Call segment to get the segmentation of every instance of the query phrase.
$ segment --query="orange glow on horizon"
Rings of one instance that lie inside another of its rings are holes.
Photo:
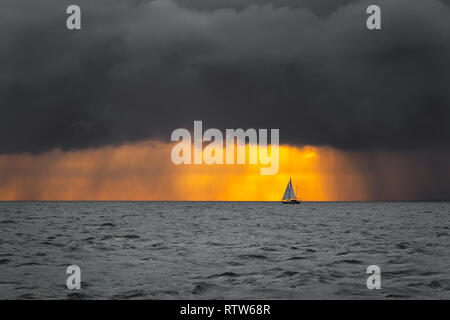
[[[363,177],[352,168],[348,155],[332,148],[307,146],[302,148],[290,146],[280,146],[280,163],[278,175],[260,175],[260,165],[174,165],[171,161],[170,154],[173,144],[148,141],[137,143],[68,152],[54,151],[39,155],[0,155],[0,200],[179,200],[256,201],[280,201],[290,176],[302,200],[311,201],[356,200],[367,200],[367,193],[364,188]]]

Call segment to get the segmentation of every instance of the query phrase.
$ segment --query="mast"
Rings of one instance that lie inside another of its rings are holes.
[[[291,199],[290,190],[291,190],[292,186],[291,178],[290,177],[289,188],[289,199]]]

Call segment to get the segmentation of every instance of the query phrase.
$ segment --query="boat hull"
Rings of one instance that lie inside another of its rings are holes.
[[[281,202],[284,204],[300,204],[301,202],[302,201],[295,199],[291,199],[293,200],[287,200]]]

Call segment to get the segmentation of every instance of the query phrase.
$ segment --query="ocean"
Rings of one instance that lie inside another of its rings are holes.
[[[306,202],[300,205],[284,205],[279,202],[0,202],[0,299],[450,299],[450,203],[412,202]],[[81,290],[69,290],[65,284],[69,275],[65,272],[69,265],[78,265],[81,271]],[[369,290],[366,283],[368,277],[367,268],[370,264],[380,266],[381,289]]]

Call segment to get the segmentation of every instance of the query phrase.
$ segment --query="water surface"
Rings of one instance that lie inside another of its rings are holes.
[[[330,203],[308,202],[301,205],[283,205],[277,202],[0,202],[0,299],[63,299],[70,298],[103,299],[331,299],[405,298],[424,299],[450,298],[450,203]],[[366,267],[373,264],[381,266],[382,290],[368,290],[366,284]],[[66,286],[66,268],[74,263],[81,268],[82,290],[68,290]]]

